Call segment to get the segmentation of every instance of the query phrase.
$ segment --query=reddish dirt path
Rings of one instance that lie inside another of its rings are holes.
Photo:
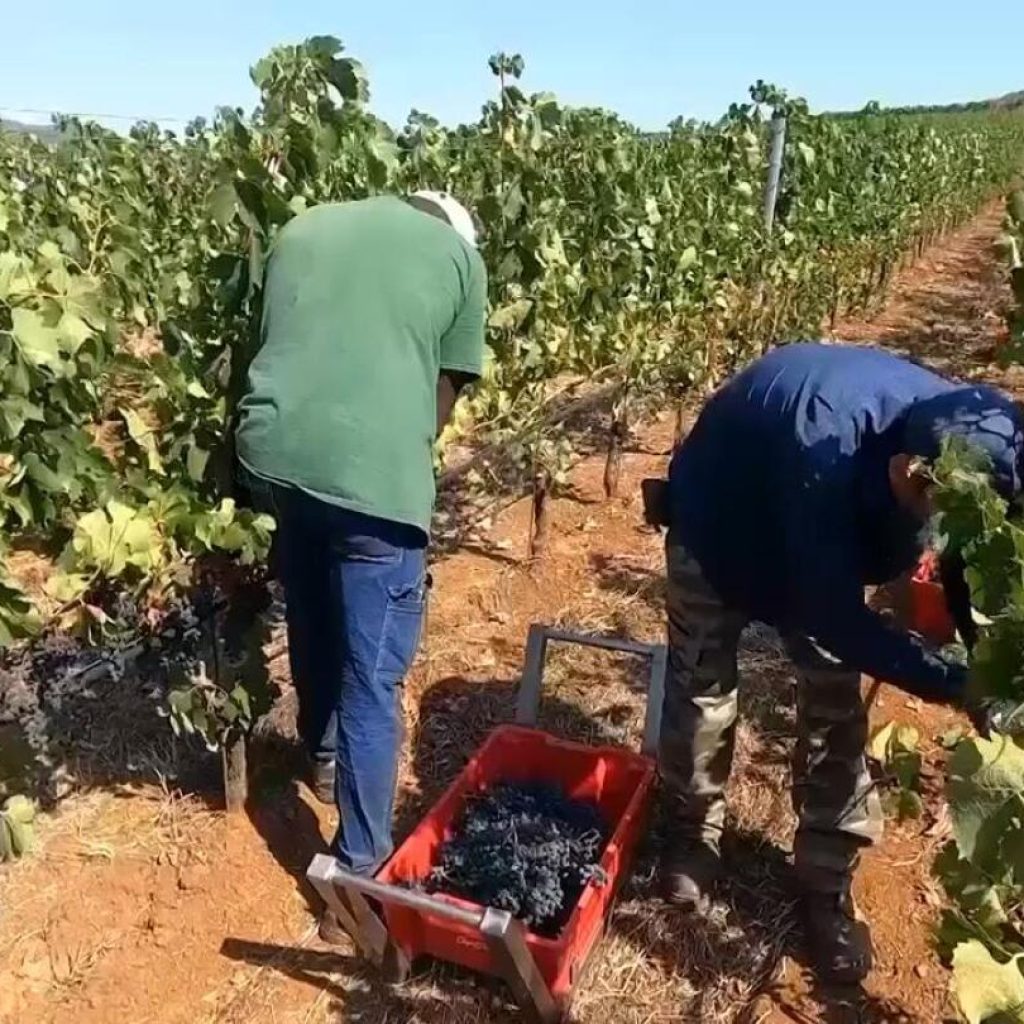
[[[286,776],[278,750],[267,750],[252,814],[232,822],[211,810],[202,796],[181,796],[151,780],[174,767],[154,746],[95,785],[83,787],[42,823],[39,853],[0,874],[0,1022],[95,1024],[102,1022],[308,1024],[330,1020],[380,1024],[514,1020],[499,989],[428,967],[399,994],[382,991],[351,951],[328,952],[313,939],[310,902],[300,877],[332,817]],[[770,635],[759,631],[746,642],[744,714],[730,802],[735,828],[729,851],[733,877],[706,922],[677,918],[646,895],[650,867],[644,859],[574,1007],[574,1020],[606,1024],[666,1021],[903,1021],[935,1024],[949,1014],[945,973],[930,950],[929,933],[938,899],[927,868],[943,833],[940,799],[931,800],[924,820],[890,829],[883,843],[867,857],[856,884],[859,904],[874,928],[879,964],[863,992],[812,993],[788,894],[784,853],[793,828],[787,793],[793,680]],[[542,566],[533,570],[522,563],[530,510],[521,500],[482,526],[473,542],[438,564],[425,650],[408,685],[409,741],[400,802],[401,829],[436,795],[490,726],[510,717],[526,629],[535,620],[656,639],[662,635],[660,540],[640,524],[639,480],[663,472],[673,426],[668,415],[649,425],[623,463],[621,499],[603,500],[601,459],[587,459],[573,472],[571,494],[554,502],[549,549]],[[874,338],[953,368],[985,366],[999,336],[1000,283],[989,252],[999,218],[993,210],[956,235],[894,282],[895,300],[870,324],[843,324],[840,338]],[[553,658],[546,724],[574,735],[620,740],[634,735],[640,712],[633,688],[639,670],[628,662],[571,652]],[[894,717],[919,724],[928,748],[928,771],[934,775],[941,759],[931,739],[956,720],[950,712],[926,708],[883,686],[872,716],[879,722]]]

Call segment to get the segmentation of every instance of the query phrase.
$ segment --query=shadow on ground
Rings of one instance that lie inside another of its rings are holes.
[[[286,735],[264,732],[254,742],[253,763],[258,766],[250,779],[250,798],[245,809],[250,821],[265,843],[269,852],[292,879],[310,914],[316,916],[322,909],[322,903],[306,877],[306,871],[314,855],[329,850],[320,823],[310,804],[313,796],[301,794],[297,780],[304,777],[306,766],[304,753],[298,741]],[[294,692],[290,690],[285,702],[293,704]]]
[[[193,618],[171,619],[156,633],[141,626],[121,642],[92,646],[66,633],[48,632],[24,647],[0,652],[0,791],[26,792],[48,810],[72,794],[98,789],[128,794],[147,784],[199,797],[213,808],[224,807],[220,757],[208,751],[197,735],[175,738],[166,714],[169,691],[190,685],[199,666],[215,664],[213,637],[218,637],[218,647],[237,651],[252,643],[261,652],[247,671],[247,687],[254,696],[254,714],[269,708],[280,690],[273,666],[273,637],[284,616],[278,588],[259,583],[236,589],[236,596],[199,625]]]
[[[523,1024],[523,1013],[510,1002],[509,995],[500,981],[462,971],[449,965],[424,962],[418,964],[410,980],[400,987],[383,984],[374,968],[359,956],[348,952],[307,949],[228,938],[222,944],[221,953],[230,959],[275,971],[327,995],[330,1000],[327,1018],[352,1024],[395,1024],[415,1021],[424,1024],[465,1024],[488,1021],[497,1024]]]
[[[609,930],[577,992],[577,1007],[591,999],[586,983],[592,971],[616,991],[616,1006],[573,1018],[614,1022],[647,1020],[643,1006],[655,997],[645,981],[653,975],[661,998],[668,984],[676,991],[679,1021],[763,1021],[764,1000],[773,998],[773,979],[780,974],[784,956],[806,966],[807,957],[796,918],[788,858],[783,850],[755,835],[729,834],[726,849],[730,875],[713,904],[700,915],[683,914],[666,908],[652,892],[652,880],[642,860],[614,913]],[[374,967],[347,948],[332,950],[300,948],[229,938],[221,946],[223,956],[280,973],[328,996],[330,1019],[361,1024],[391,1024],[396,1021],[419,1021],[425,1024],[464,1024],[487,1021],[509,1023],[523,1019],[503,982],[430,960],[418,961],[411,978],[401,987],[384,985]],[[915,1018],[892,1001],[879,1001],[858,987],[835,989],[811,989],[821,1011],[813,1018],[781,1001],[776,1003],[793,1021],[832,1024],[916,1024]]]
[[[758,998],[770,990],[785,957],[807,962],[797,922],[788,856],[783,849],[764,835],[734,831],[726,836],[727,879],[714,903],[699,917],[666,909],[656,893],[656,866],[662,847],[662,822],[656,813],[594,966],[604,987],[622,985],[618,1009],[604,1008],[579,1018],[612,1022],[642,1020],[628,1009],[643,1006],[650,978],[676,992],[681,1021],[751,1020]],[[383,986],[372,967],[349,950],[329,951],[262,944],[229,937],[221,948],[225,957],[272,969],[326,994],[335,1019],[373,1024],[416,1020],[431,1024],[522,1020],[502,983],[428,960],[416,965],[412,978],[401,988]],[[423,692],[411,729],[409,760],[399,795],[396,836],[405,836],[457,774],[491,729],[514,718],[517,679],[469,679],[454,675],[439,681]],[[254,819],[276,856],[300,882],[319,835],[311,811],[307,821],[286,790],[277,796],[262,789]],[[598,699],[585,708],[564,698],[558,685],[543,700],[540,725],[558,734],[592,743],[621,743],[621,730]],[[897,1005],[875,1005],[863,991],[817,992],[826,1023],[909,1021]],[[775,687],[749,672],[751,688],[768,687],[763,703],[780,704]],[[305,844],[297,833],[306,830],[318,836],[313,845]],[[776,728],[786,719],[773,719],[766,710],[763,715]],[[585,981],[580,998],[589,998]]]
[[[755,621],[747,627],[741,639],[738,655],[740,678],[739,698],[741,719],[768,741],[792,735],[795,727],[795,682],[781,642],[773,629]],[[591,561],[593,575],[600,589],[616,593],[632,602],[639,602],[645,626],[663,629],[667,588],[664,570],[652,568],[636,558],[593,553]]]
[[[813,1020],[817,1024],[915,1024],[917,1020],[892,1001],[880,1001],[858,986],[828,988],[815,983],[798,915],[798,893],[788,852],[763,835],[730,829],[722,842],[727,873],[713,900],[698,913],[684,913],[667,907],[656,898],[653,865],[643,861],[659,851],[661,841],[655,836],[641,860],[613,920],[612,934],[628,935],[640,955],[660,963],[663,972],[684,979],[691,998],[680,1008],[683,1020],[760,1022],[766,1019],[766,1002],[779,996],[775,987],[786,957],[798,964],[821,1011]],[[794,1021],[811,1021],[779,1000],[774,1003],[791,1014]]]
[[[396,815],[396,836],[405,836],[455,778],[492,729],[514,721],[519,679],[489,679],[471,680],[461,676],[451,676],[438,681],[422,692],[411,728],[409,762],[403,774]],[[538,725],[555,735],[597,746],[619,743],[621,735],[614,702],[588,713],[550,688],[542,694]]]

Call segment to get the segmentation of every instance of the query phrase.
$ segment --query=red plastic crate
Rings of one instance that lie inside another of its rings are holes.
[[[449,788],[375,878],[388,886],[423,881],[436,861],[440,845],[450,833],[469,796],[498,784],[541,781],[560,785],[570,798],[594,800],[610,826],[611,834],[600,862],[609,879],[605,885],[587,884],[558,938],[550,938],[527,932],[525,942],[555,1000],[567,1000],[577,976],[603,930],[604,921],[631,862],[646,816],[656,774],[652,759],[620,748],[597,748],[557,738],[536,729],[509,725],[495,729]],[[424,954],[496,976],[502,972],[480,930],[417,908],[386,904],[383,911],[389,934],[410,961]],[[435,898],[465,909],[479,909],[477,905],[440,893]]]

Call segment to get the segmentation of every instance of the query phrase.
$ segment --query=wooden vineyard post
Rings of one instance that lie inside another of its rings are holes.
[[[834,335],[836,328],[839,311],[840,300],[839,273],[834,252],[832,256],[831,288],[830,311],[830,332]]]
[[[244,811],[248,798],[248,737],[259,714],[270,707],[269,676],[264,652],[268,627],[265,615],[270,603],[270,593],[263,578],[237,583],[226,590],[226,607],[211,610],[209,625],[212,677],[209,681],[217,695],[207,713],[217,716],[226,811],[231,815]]]
[[[245,736],[231,729],[221,742],[222,771],[226,809],[229,814],[236,814],[243,811],[248,797],[248,780]],[[226,667],[222,643],[223,638],[218,628],[217,613],[211,600],[209,626],[214,686],[223,687]]]
[[[877,286],[882,293],[887,288],[892,274],[892,261],[890,257],[885,257],[882,261]],[[884,296],[880,295],[880,302]]]
[[[672,450],[673,455],[681,445],[685,434],[685,411],[684,398],[681,396],[676,400]]]
[[[237,814],[244,810],[248,794],[248,785],[246,739],[244,735],[233,735],[225,741],[222,750],[222,762],[226,807],[228,814]]]
[[[627,395],[625,389],[613,408],[609,429],[607,454],[603,480],[605,496],[609,499],[617,497],[621,468],[622,447],[628,434],[627,407]]]
[[[529,546],[529,559],[533,561],[542,557],[547,541],[547,499],[550,491],[551,481],[551,476],[549,471],[546,467],[538,466],[534,474],[530,541]]]
[[[245,737],[232,729],[221,740],[221,759],[226,811],[230,814],[237,814],[244,810],[248,795],[248,780]],[[211,652],[212,684],[222,689],[227,668],[222,647],[223,638],[218,625],[215,603],[212,599],[207,602],[209,610],[208,630]],[[212,586],[207,579],[207,585],[212,593]]]

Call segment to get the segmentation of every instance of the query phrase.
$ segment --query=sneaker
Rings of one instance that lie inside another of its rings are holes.
[[[711,893],[723,867],[719,850],[709,844],[691,840],[680,843],[670,843],[663,854],[660,869],[660,885],[663,899],[672,906],[693,910]]]
[[[801,897],[805,931],[813,966],[819,978],[825,982],[843,985],[854,985],[864,980],[871,970],[873,962],[873,949],[868,925],[856,917],[852,900],[844,894],[822,893],[808,893]]]
[[[331,805],[335,804],[335,777],[336,771],[334,761],[326,762],[314,761],[310,770],[310,787],[317,800],[324,804]]]

